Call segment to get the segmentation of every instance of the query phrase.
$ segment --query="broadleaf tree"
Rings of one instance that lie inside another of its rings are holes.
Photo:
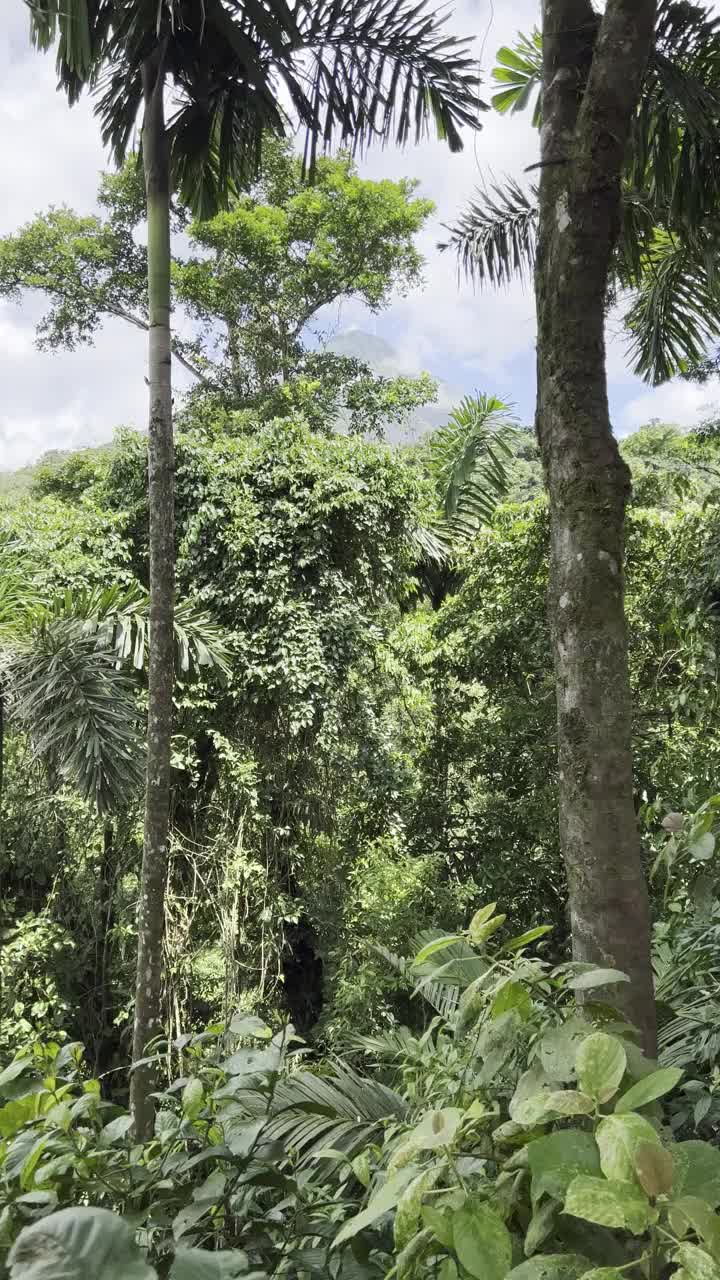
[[[141,114],[148,231],[150,586],[151,601],[147,776],[143,867],[140,894],[133,1061],[140,1062],[131,1080],[133,1120],[138,1137],[150,1132],[154,1115],[152,1067],[144,1061],[146,1047],[161,1031],[162,934],[169,820],[173,677],[173,616],[174,574],[170,204],[172,189],[202,217],[226,205],[232,190],[248,183],[260,166],[263,135],[285,133],[288,123],[285,100],[306,134],[306,167],[315,169],[318,151],[334,140],[359,146],[394,137],[400,144],[425,135],[431,125],[454,152],[462,148],[461,126],[477,127],[480,107],[476,68],[468,43],[448,36],[443,18],[434,17],[428,5],[405,0],[364,0],[350,8],[334,3],[239,0],[28,0],[35,42],[47,50],[58,35],[60,81],[72,102],[86,84],[93,84],[104,140],[122,162]],[[166,89],[172,85],[175,95],[172,117],[165,120]]]

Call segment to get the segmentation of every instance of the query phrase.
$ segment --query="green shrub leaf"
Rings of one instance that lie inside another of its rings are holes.
[[[645,1143],[660,1146],[660,1140],[654,1128],[645,1118],[635,1112],[608,1116],[601,1121],[596,1132],[596,1139],[599,1150],[602,1171],[608,1179],[624,1182],[636,1182],[635,1155],[640,1144]]]
[[[662,1097],[676,1087],[683,1074],[682,1069],[669,1067],[658,1070],[646,1076],[630,1087],[617,1101],[615,1105],[615,1112],[626,1112],[634,1110]]]
[[[498,1213],[485,1202],[469,1200],[453,1216],[452,1223],[454,1248],[461,1265],[468,1274],[478,1280],[504,1280],[510,1267],[512,1252],[512,1244],[510,1234]]]
[[[697,1245],[684,1243],[679,1246],[674,1255],[675,1260],[691,1280],[720,1280],[720,1267],[708,1253]]]
[[[624,1047],[618,1039],[601,1032],[597,1032],[587,1037],[579,1046],[576,1057],[576,1069],[581,1090],[600,1102],[604,1102],[611,1098],[616,1091],[626,1070],[627,1060]]]
[[[672,1148],[674,1175],[673,1187],[676,1196],[696,1196],[714,1208],[720,1206],[720,1150],[701,1140],[693,1140],[676,1144]]]
[[[646,1229],[650,1220],[650,1206],[635,1184],[579,1175],[569,1185],[565,1201],[564,1212],[601,1226],[619,1229],[625,1228],[638,1236]]]
[[[535,1205],[543,1195],[549,1195],[562,1201],[572,1180],[579,1174],[596,1175],[600,1173],[600,1155],[593,1135],[577,1129],[566,1129],[540,1137],[529,1144],[527,1149],[532,1178],[532,1200]]]

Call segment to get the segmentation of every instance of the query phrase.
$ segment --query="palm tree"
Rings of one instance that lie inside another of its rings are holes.
[[[182,0],[28,0],[35,43],[47,50],[57,36],[60,81],[72,102],[87,83],[95,89],[104,138],[122,162],[141,111],[148,228],[150,597],[151,656],[149,678],[148,741],[143,871],[139,905],[138,958],[133,1059],[139,1062],[149,1041],[160,1032],[163,903],[167,864],[173,677],[172,629],[174,581],[173,480],[170,303],[170,190],[202,217],[225,205],[233,186],[246,184],[258,170],[264,133],[283,135],[289,125],[281,94],[306,133],[306,166],[312,172],[318,147],[335,140],[361,147],[374,141],[420,139],[432,124],[453,151],[461,149],[460,127],[478,125],[477,71],[467,43],[449,37],[425,0],[359,0],[351,6],[328,0]],[[153,1117],[151,1068],[145,1065],[133,1072],[131,1098],[137,1136],[148,1134]],[[165,105],[168,85],[176,92],[173,114],[166,122]]]
[[[465,397],[449,416],[448,422],[430,435],[424,451],[423,466],[433,486],[437,507],[433,520],[413,529],[411,536],[417,559],[417,573],[435,608],[439,608],[450,590],[458,554],[465,550],[482,526],[490,523],[497,506],[508,493],[510,481],[509,469],[514,457],[512,446],[518,430],[509,405],[495,396],[478,394]]]
[[[720,124],[720,19],[702,6],[662,0],[657,12],[654,47],[645,72],[640,104],[634,123],[622,184],[622,231],[613,255],[611,301],[618,294],[629,297],[624,319],[633,371],[655,385],[701,365],[709,340],[720,338],[720,290],[715,262],[720,231],[716,212],[720,195],[720,173],[716,152],[717,129]],[[444,249],[455,251],[462,271],[480,285],[504,286],[513,278],[530,279],[534,268],[538,221],[538,188],[512,179],[484,184],[451,228]],[[541,125],[542,38],[537,30],[530,36],[521,36],[513,47],[499,49],[493,76],[499,86],[492,103],[501,114],[521,111],[533,105],[533,125]]]

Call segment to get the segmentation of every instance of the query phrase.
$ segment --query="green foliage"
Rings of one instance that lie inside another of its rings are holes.
[[[413,241],[432,210],[431,203],[415,195],[416,184],[407,180],[375,182],[360,178],[349,155],[318,159],[312,185],[303,175],[302,162],[287,144],[268,138],[263,145],[263,172],[248,194],[235,194],[228,207],[206,221],[190,221],[187,209],[175,209],[175,226],[189,237],[189,254],[173,259],[173,300],[193,338],[174,337],[174,355],[195,378],[197,398],[213,393],[223,405],[256,404],[268,418],[303,410],[320,430],[345,419],[356,432],[380,431],[435,395],[429,378],[376,378],[367,366],[317,349],[312,332],[322,308],[356,297],[376,312],[420,281],[423,260]],[[39,292],[50,305],[35,331],[40,348],[66,348],[91,343],[107,318],[119,318],[139,329],[147,329],[146,250],[133,235],[145,216],[142,174],[133,156],[117,175],[103,175],[99,192],[100,214],[83,217],[67,209],[53,209],[0,240],[0,295],[19,302],[27,291]],[[35,490],[76,501],[108,454],[106,450],[84,450],[63,460],[48,459],[35,478]]]
[[[0,1075],[3,1194],[1,1226],[13,1277],[31,1264],[40,1276],[60,1251],[70,1269],[83,1265],[89,1247],[152,1277],[157,1266],[171,1275],[231,1275],[234,1262],[257,1275],[271,1274],[280,1263],[318,1276],[361,1264],[365,1275],[425,1276],[428,1268],[450,1275],[509,1277],[577,1277],[647,1265],[651,1280],[666,1274],[714,1275],[720,1243],[720,1154],[702,1141],[673,1142],[662,1127],[661,1100],[677,1087],[680,1071],[659,1070],[638,1051],[631,1031],[605,1009],[574,1009],[571,985],[579,972],[599,986],[607,980],[588,966],[554,965],[532,953],[533,939],[505,939],[491,904],[477,912],[462,941],[481,976],[458,978],[464,991],[457,1013],[437,1018],[419,1040],[406,1031],[358,1040],[357,1049],[384,1063],[369,1076],[341,1061],[301,1070],[292,1032],[275,1035],[261,1020],[240,1015],[200,1036],[184,1036],[172,1046],[184,1073],[161,1095],[155,1135],[141,1148],[132,1146],[127,1113],[99,1098],[96,1081],[82,1081],[80,1046],[38,1045],[19,1054]],[[458,941],[439,940],[410,963],[421,974],[431,958],[440,977]],[[498,1000],[510,988],[514,999]]]

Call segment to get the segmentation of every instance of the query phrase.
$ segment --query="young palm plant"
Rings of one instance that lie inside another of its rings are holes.
[[[172,628],[174,583],[173,465],[170,306],[170,195],[174,188],[198,215],[209,215],[226,202],[232,187],[247,183],[259,169],[263,133],[284,134],[293,118],[306,131],[306,165],[312,171],[317,148],[337,140],[360,148],[375,141],[419,139],[431,126],[453,151],[461,149],[461,126],[476,127],[482,104],[477,95],[477,71],[467,42],[452,39],[425,0],[359,0],[351,6],[328,0],[200,0],[28,0],[35,43],[46,50],[57,38],[60,81],[72,102],[86,84],[94,88],[104,139],[122,161],[141,113],[148,226],[149,377],[150,389],[149,444],[151,646],[144,854],[139,910],[139,940],[133,1058],[138,1062],[160,1028],[163,901],[166,878],[173,678]],[[132,1075],[132,1105],[137,1135],[147,1135],[153,1122],[152,1069],[143,1065]],[[170,117],[166,119],[167,90],[175,92]]]
[[[446,425],[434,431],[429,437],[424,456],[424,466],[433,486],[437,505],[437,513],[434,520],[413,530],[412,539],[417,555],[419,576],[436,609],[440,606],[449,591],[454,561],[458,554],[467,547],[482,526],[490,523],[497,506],[508,493],[517,423],[513,417],[511,406],[494,396],[478,394],[465,397],[451,413]]]

